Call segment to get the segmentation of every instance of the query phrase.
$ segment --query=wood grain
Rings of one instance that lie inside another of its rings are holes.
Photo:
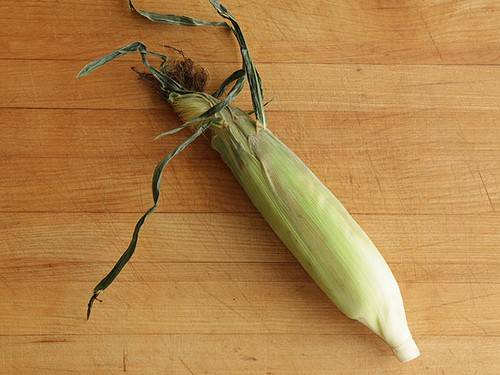
[[[324,182],[353,213],[368,213],[375,214],[388,213],[449,214],[493,212],[500,205],[500,171],[497,167],[500,152],[485,152],[469,153],[470,160],[464,160],[463,152],[433,152],[416,157],[406,153],[403,160],[374,154],[375,160],[370,161],[371,153],[345,152],[344,158],[350,157],[349,164],[338,165],[338,157],[329,165],[319,159],[324,154],[310,153],[315,159],[303,158]],[[159,159],[115,159],[111,157],[104,159],[47,158],[36,164],[32,159],[5,159],[0,161],[0,166],[5,172],[0,178],[1,189],[11,198],[0,202],[0,209],[6,212],[79,212],[142,212],[151,206],[150,180],[153,169]],[[160,212],[255,212],[222,161],[208,159],[184,161],[182,156],[172,163],[165,177]]]
[[[402,366],[392,360],[392,355],[380,340],[373,336],[343,335],[301,335],[299,340],[296,335],[281,334],[223,335],[136,335],[76,336],[66,335],[14,336],[0,337],[0,346],[7,348],[4,353],[6,371],[22,374],[33,374],[51,375],[57,372],[87,373],[92,368],[94,373],[155,375],[159,373],[165,373],[178,375],[207,373],[231,375],[236,373],[250,375],[258,374],[275,375],[289,375],[291,367],[294,374],[303,375],[329,375],[333,373],[356,374],[376,373],[381,374],[402,373]],[[418,342],[426,351],[434,353],[436,359],[428,361],[416,361],[406,364],[403,371],[408,374],[436,373],[471,374],[475,372],[487,375],[496,375],[496,369],[490,365],[496,362],[500,338],[492,337],[428,336]],[[354,350],[362,355],[351,356]],[[475,361],[468,360],[473,352]],[[46,356],[38,356],[38,352],[44,352]]]
[[[344,317],[319,289],[316,285],[310,282],[226,281],[148,282],[118,283],[101,295],[103,302],[96,307],[90,322],[85,321],[86,305],[93,283],[85,282],[44,282],[19,280],[13,283],[3,281],[1,307],[3,316],[0,326],[3,335],[58,334],[191,334],[195,333],[212,334],[248,334],[252,333],[309,334],[335,334],[374,335],[369,330],[357,322]],[[417,338],[430,335],[500,336],[500,318],[497,311],[500,298],[497,284],[475,283],[411,283],[399,282],[405,302],[410,328]]]
[[[257,62],[302,63],[439,64],[495,64],[499,63],[500,39],[500,5],[494,2],[480,0],[458,1],[427,0],[415,2],[390,2],[335,0],[315,0],[305,8],[303,3],[284,0],[243,2],[236,0],[229,0],[224,3],[239,17]],[[208,28],[198,29],[151,24],[130,13],[122,0],[93,0],[92,5],[76,0],[71,0],[61,3],[56,0],[37,1],[25,0],[21,6],[14,0],[4,0],[0,6],[0,13],[5,15],[0,21],[0,57],[36,59],[90,59],[135,40],[143,40],[158,48],[164,43],[179,47],[198,60],[217,62],[224,61],[238,62],[238,54],[227,32]],[[160,0],[137,0],[137,5],[145,9],[168,13],[184,14],[214,20],[217,14],[202,0],[167,2]]]
[[[382,114],[397,111],[435,110],[446,111],[498,111],[500,107],[500,66],[454,65],[433,66],[417,65],[384,65],[280,64],[278,69],[272,63],[261,63],[259,67],[268,98],[276,97],[268,111],[330,112],[335,111],[372,111]],[[165,103],[155,93],[136,78],[136,74],[129,69],[133,66],[140,67],[139,57],[133,62],[114,61],[91,75],[76,81],[75,76],[88,61],[41,61],[19,60],[14,64],[9,60],[0,60],[0,79],[5,85],[0,94],[0,108],[21,108],[143,109],[148,108],[165,109]],[[215,88],[231,73],[240,67],[235,63],[205,63],[201,62],[211,74],[211,83],[207,90]],[[236,103],[250,109],[249,95],[246,89]]]
[[[403,276],[414,282],[438,280],[442,282],[462,282],[495,281],[497,277],[486,271],[489,267],[494,271],[500,264],[500,252],[498,248],[500,213],[477,215],[355,215],[355,217],[378,246],[390,264],[401,265],[416,273]],[[75,276],[85,281],[94,280],[100,273],[95,269],[90,276],[85,269],[78,271],[79,267],[104,263],[99,267],[109,267],[127,244],[138,214],[93,214],[85,213],[71,214],[7,213],[2,216],[0,234],[3,239],[3,262],[0,266],[1,273],[6,280],[14,281],[19,273],[30,273],[32,277],[41,277],[41,281],[48,281],[54,276],[70,282]],[[133,261],[152,269],[142,275],[145,279],[169,281],[169,273],[156,275],[161,267],[175,268],[178,263],[202,262],[207,263],[295,263],[292,257],[258,214],[196,214],[192,213],[172,214],[158,213],[151,218],[141,237],[139,251]],[[463,271],[445,274],[439,271],[447,267]],[[425,269],[429,274],[410,268],[414,266]],[[436,272],[431,271],[435,266]]]
[[[276,133],[290,146],[335,193],[353,213],[393,214],[397,213],[444,214],[481,213],[495,211],[500,205],[500,136],[497,130],[495,112],[443,112],[435,111],[396,112],[385,115],[369,112],[300,113],[272,112],[270,118]],[[150,181],[152,170],[157,161],[180,141],[184,135],[157,142],[153,141],[154,135],[179,123],[168,110],[143,111],[37,110],[3,109],[0,124],[6,129],[4,146],[0,152],[0,164],[4,172],[0,177],[0,187],[11,198],[0,201],[1,211],[102,212],[141,212],[151,205]],[[172,163],[165,176],[162,200],[159,210],[163,212],[255,212],[227,168],[205,142],[199,141]]]
[[[271,130],[304,158],[313,158],[311,148],[318,149],[327,157],[333,153],[365,151],[380,152],[383,148],[387,153],[403,152],[414,153],[418,150],[433,152],[439,151],[466,152],[491,152],[500,151],[500,136],[497,130],[497,111],[446,111],[438,109],[422,111],[417,110],[397,111],[380,114],[370,111],[335,111],[329,112],[271,111],[268,116]],[[83,159],[110,158],[119,159],[160,157],[166,151],[176,146],[188,133],[175,134],[154,143],[153,138],[160,133],[177,126],[180,122],[169,108],[136,110],[46,109],[0,109],[0,123],[3,139],[0,155],[3,159],[12,158],[78,158]],[[199,142],[192,145],[184,158],[195,159],[207,158],[219,160],[215,153],[209,151],[204,142]]]
[[[409,364],[399,364],[387,346],[367,329],[342,315],[315,285],[258,214],[215,152],[201,139],[176,159],[166,171],[159,212],[150,218],[141,235],[137,253],[114,284],[102,296],[91,321],[85,322],[85,310],[90,291],[126,247],[136,219],[151,203],[150,180],[154,164],[185,137],[187,132],[154,142],[155,135],[180,123],[165,103],[131,73],[130,66],[140,66],[138,56],[126,56],[85,79],[75,80],[76,74],[86,62],[136,39],[162,51],[164,43],[179,47],[210,71],[210,90],[240,65],[236,44],[225,30],[214,28],[189,28],[151,24],[128,11],[124,0],[66,1],[2,0],[0,10],[0,374],[260,374],[264,375],[395,374],[498,374],[500,345],[500,212],[500,5],[486,0],[397,2],[336,0],[224,2],[241,21],[269,98],[275,99],[268,107],[269,127],[303,159],[348,208],[378,246],[400,283],[411,328],[424,355]],[[140,8],[216,20],[216,15],[205,0],[177,1],[137,0]],[[250,109],[250,98],[246,90],[236,104]]]

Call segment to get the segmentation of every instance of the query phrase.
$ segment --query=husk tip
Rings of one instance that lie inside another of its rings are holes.
[[[395,355],[402,363],[411,361],[411,360],[415,359],[421,355],[420,351],[413,338],[410,338],[402,344],[397,346],[392,349]]]
[[[90,317],[92,310],[93,305],[95,301],[96,300],[100,302],[103,302],[97,298],[100,292],[99,290],[98,292],[94,292],[89,300],[87,307],[87,311],[86,318],[87,322],[90,318]]]

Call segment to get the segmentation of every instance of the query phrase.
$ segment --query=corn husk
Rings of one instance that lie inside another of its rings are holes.
[[[139,52],[152,80],[156,82],[162,95],[183,121],[183,125],[160,135],[168,135],[189,127],[194,132],[156,166],[153,176],[153,206],[138,220],[129,246],[110,273],[97,285],[89,302],[88,315],[96,297],[110,285],[134,253],[137,244],[139,232],[146,219],[158,206],[161,179],[164,169],[172,159],[207,130],[211,145],[221,156],[251,200],[278,236],[328,297],[350,318],[360,321],[385,341],[401,361],[411,360],[420,354],[409,330],[399,287],[387,264],[371,240],[340,202],[301,160],[267,128],[260,77],[250,57],[245,39],[234,16],[216,0],[209,1],[227,22],[222,24],[232,31],[238,41],[244,65],[228,77],[213,94],[194,91],[174,77],[168,66],[167,56],[148,51],[143,43],[135,42],[87,65],[78,76],[84,76],[111,60],[131,52]],[[130,1],[130,7],[151,21],[196,26],[221,26],[220,23],[193,19],[183,16],[164,15],[138,10]],[[255,118],[230,104],[241,91],[246,79],[249,83]],[[148,58],[151,54],[163,60],[159,68],[152,65]],[[225,97],[223,93],[232,85]]]
[[[387,264],[371,240],[341,203],[301,160],[268,129],[261,127],[244,112],[236,108],[230,107],[220,112],[223,125],[211,127],[211,145],[219,153],[251,200],[281,240],[294,255],[312,278],[345,315],[364,324],[388,343],[401,361],[408,361],[418,356],[419,352],[408,328],[401,294],[397,283]],[[194,103],[199,103],[198,114],[205,112],[208,100],[193,99],[190,95],[180,96],[175,95],[171,98],[174,109],[184,118],[195,116]]]

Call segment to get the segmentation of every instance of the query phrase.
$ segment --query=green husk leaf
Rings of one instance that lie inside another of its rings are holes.
[[[230,84],[234,81],[245,75],[245,70],[241,69],[234,72],[228,77],[227,77],[219,87],[212,95],[212,96],[217,98],[221,96],[225,91]]]
[[[183,16],[168,14],[169,15],[152,12],[149,12],[136,8],[131,0],[129,0],[129,7],[136,12],[142,16],[154,22],[164,23],[173,25],[194,26],[212,26],[223,27],[228,28],[229,26],[224,22],[219,22],[209,21]]]
[[[267,123],[263,103],[263,92],[261,78],[252,60],[242,31],[235,17],[217,0],[209,0],[220,16],[230,21],[232,26],[231,29],[239,44],[243,62],[243,66],[248,78],[254,110],[257,120],[259,120],[263,127],[265,127]]]
[[[95,70],[99,68],[105,64],[113,60],[129,53],[135,52],[139,50],[143,50],[146,51],[146,47],[141,41],[137,41],[131,43],[112,52],[85,65],[80,71],[77,76],[77,78],[81,78],[86,76]],[[166,59],[166,56],[159,55],[162,57]]]
[[[154,138],[154,140],[157,140],[166,136],[172,135],[177,133],[187,128],[192,124],[189,123],[185,123],[185,124],[165,132],[161,133]]]
[[[114,51],[109,54],[104,56],[89,63],[78,73],[77,78],[81,78],[86,76],[103,65],[115,59],[132,52],[139,52],[143,63],[152,75],[160,82],[161,88],[167,91],[172,91],[180,93],[187,93],[189,91],[176,81],[161,71],[150,64],[147,56],[152,55],[160,57],[162,60],[162,64],[169,59],[165,56],[156,52],[148,51],[146,45],[140,41],[136,41],[129,44]]]
[[[275,99],[273,96],[272,98],[266,101],[263,105],[265,107],[271,103]],[[249,115],[251,115],[255,113],[255,111],[253,110],[245,112]]]
[[[99,294],[105,290],[115,279],[130,259],[134,253],[137,245],[140,230],[148,216],[156,210],[159,202],[161,186],[161,181],[164,170],[171,160],[180,153],[208,129],[213,124],[209,121],[203,124],[189,137],[158,163],[154,171],[152,179],[152,186],[153,206],[150,207],[137,222],[129,245],[112,269],[96,286],[88,303],[87,314],[87,319],[89,319],[93,305]]]

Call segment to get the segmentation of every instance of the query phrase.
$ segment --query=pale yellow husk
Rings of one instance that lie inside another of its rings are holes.
[[[409,361],[420,355],[408,327],[400,289],[389,267],[373,243],[340,202],[296,155],[269,130],[261,126],[244,112],[229,106],[218,114],[219,122],[211,128],[211,145],[218,152],[229,167],[255,206],[262,214],[274,231],[320,287],[344,314],[364,324],[379,336],[390,346],[401,361]],[[184,121],[201,114],[217,102],[213,97],[200,93],[183,95],[171,94],[170,100],[175,110]]]

